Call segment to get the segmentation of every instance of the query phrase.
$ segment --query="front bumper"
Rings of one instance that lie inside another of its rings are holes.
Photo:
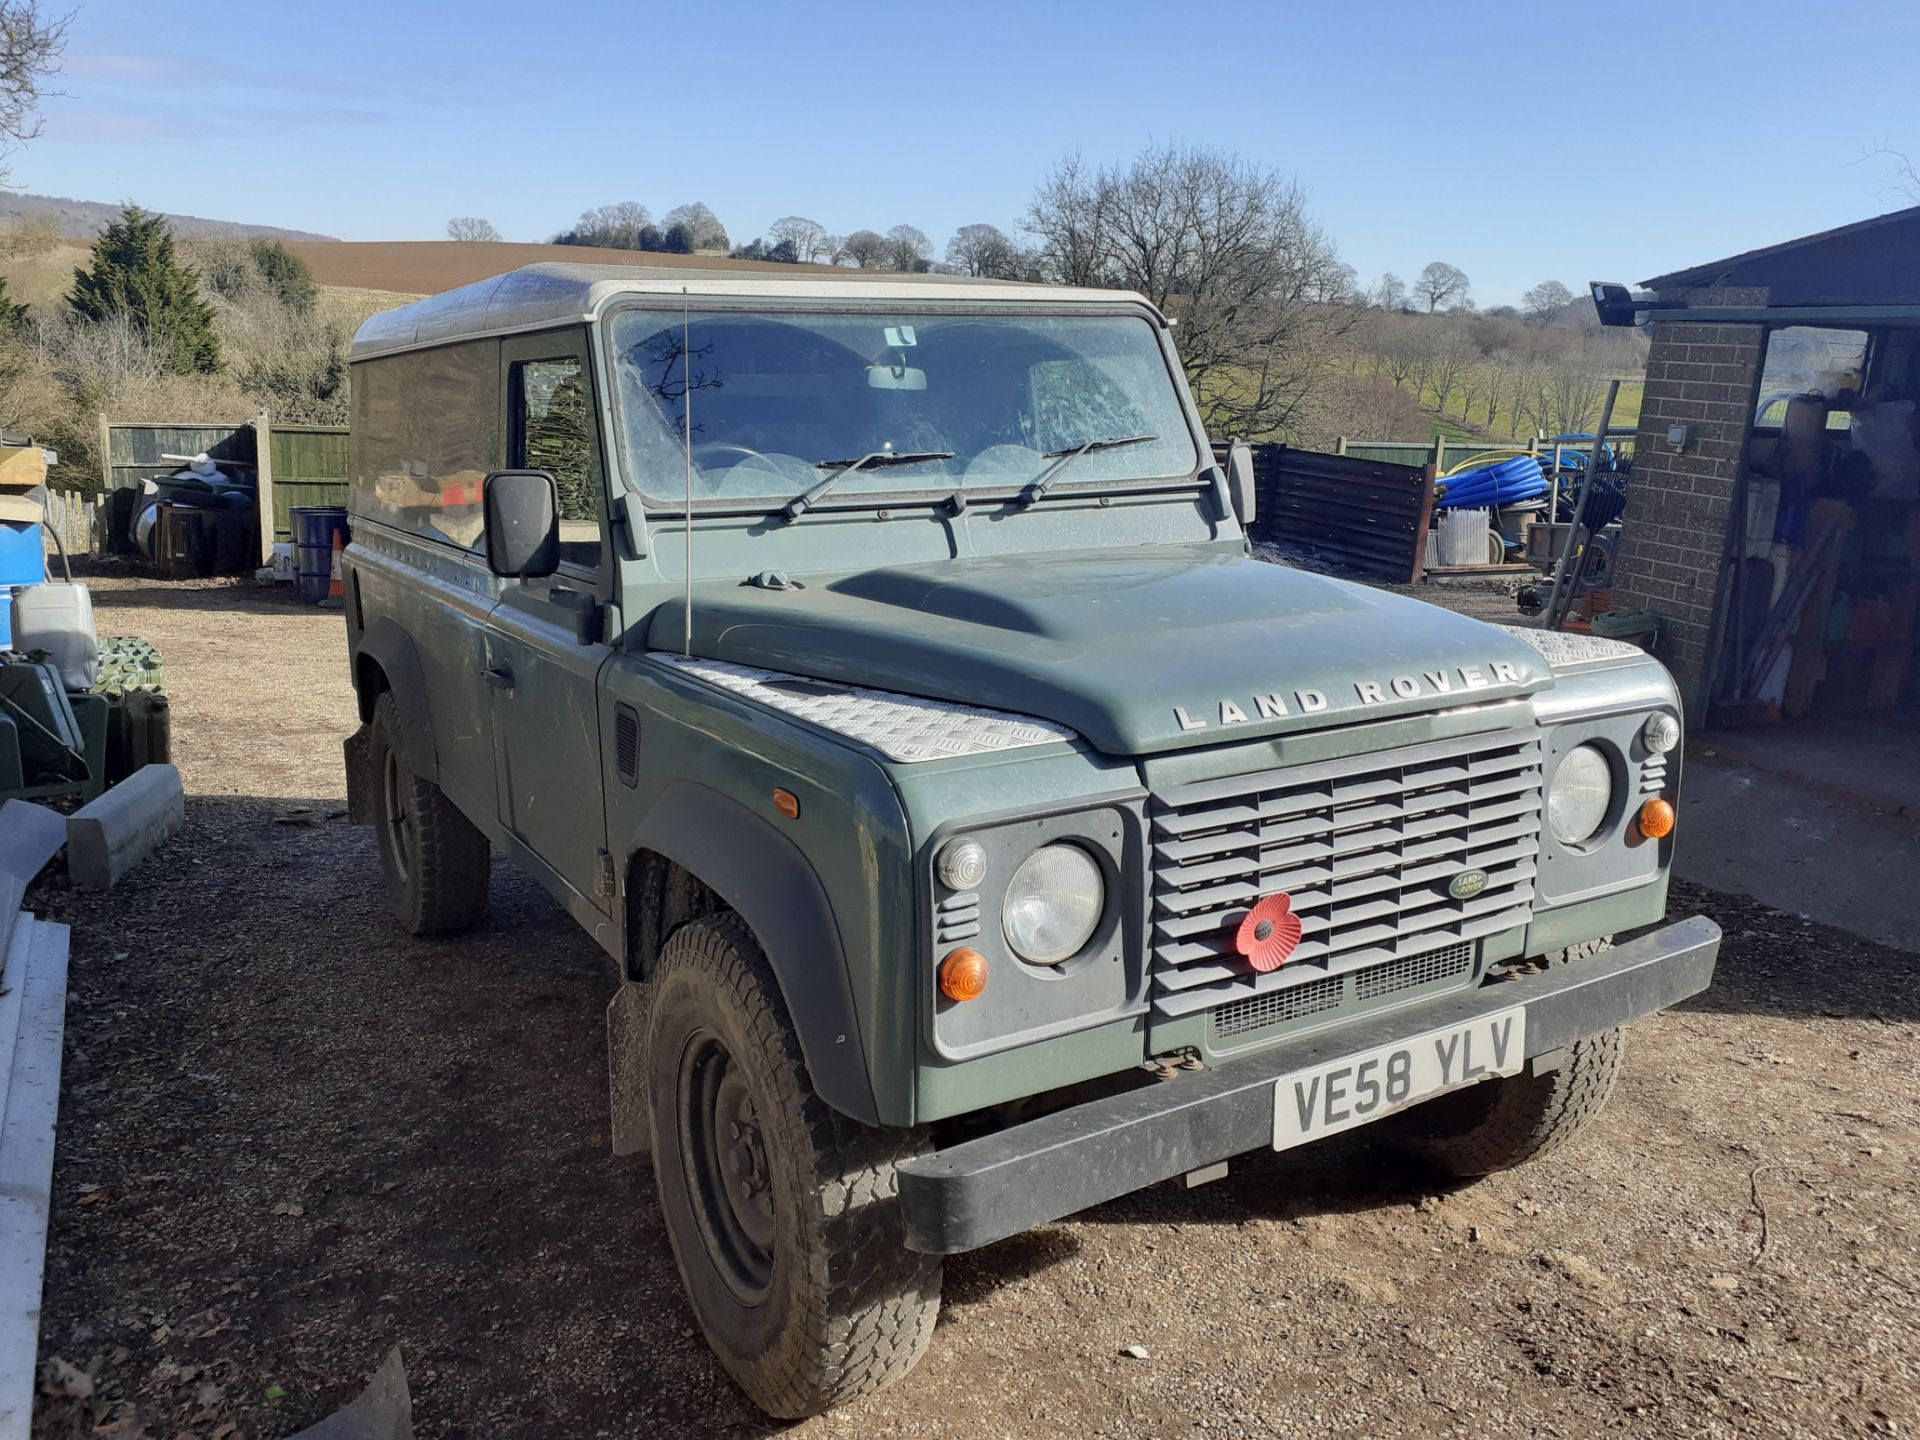
[[[1274,1086],[1295,1073],[1413,1035],[1525,1004],[1525,1050],[1530,1059],[1563,1049],[1576,1041],[1677,1003],[1705,989],[1711,980],[1720,940],[1719,926],[1701,916],[1672,924],[1589,958],[1523,978],[1490,984],[1279,1045],[1257,1057],[1077,1106],[903,1164],[898,1174],[909,1248],[934,1255],[967,1251],[1141,1188],[1273,1144]]]

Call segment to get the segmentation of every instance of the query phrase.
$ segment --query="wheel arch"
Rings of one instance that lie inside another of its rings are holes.
[[[881,1124],[848,977],[840,931],[826,889],[800,849],[765,820],[728,797],[689,780],[670,783],[642,821],[626,853],[629,894],[628,955],[634,978],[645,980],[667,935],[654,916],[634,913],[636,885],[663,864],[678,867],[721,905],[741,915],[768,958],[799,1040],[815,1092],[828,1105],[863,1124]]]
[[[361,721],[370,722],[380,693],[391,691],[400,716],[407,763],[415,776],[437,784],[439,780],[436,745],[429,697],[416,645],[408,632],[390,618],[382,618],[369,627],[355,649],[351,667]]]

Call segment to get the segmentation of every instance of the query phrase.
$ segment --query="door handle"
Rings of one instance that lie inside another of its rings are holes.
[[[486,672],[486,681],[489,686],[497,690],[512,691],[516,685],[512,670],[501,668],[489,668]]]

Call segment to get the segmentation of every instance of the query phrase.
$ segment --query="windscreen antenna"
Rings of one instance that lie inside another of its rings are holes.
[[[683,286],[683,409],[682,419],[684,444],[684,509],[683,513],[684,625],[683,654],[691,659],[693,572],[692,564],[693,498],[691,447],[691,400],[693,389],[691,374],[690,309],[687,289]]]

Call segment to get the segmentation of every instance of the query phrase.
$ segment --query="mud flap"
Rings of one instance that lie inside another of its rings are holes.
[[[646,1070],[647,984],[626,981],[609,1004],[606,1014],[612,1152],[617,1157],[650,1153],[650,1135],[645,1076]]]
[[[370,773],[371,727],[364,724],[343,742],[343,756],[347,787],[349,822],[358,825],[372,825],[375,819],[373,811],[373,778]]]

